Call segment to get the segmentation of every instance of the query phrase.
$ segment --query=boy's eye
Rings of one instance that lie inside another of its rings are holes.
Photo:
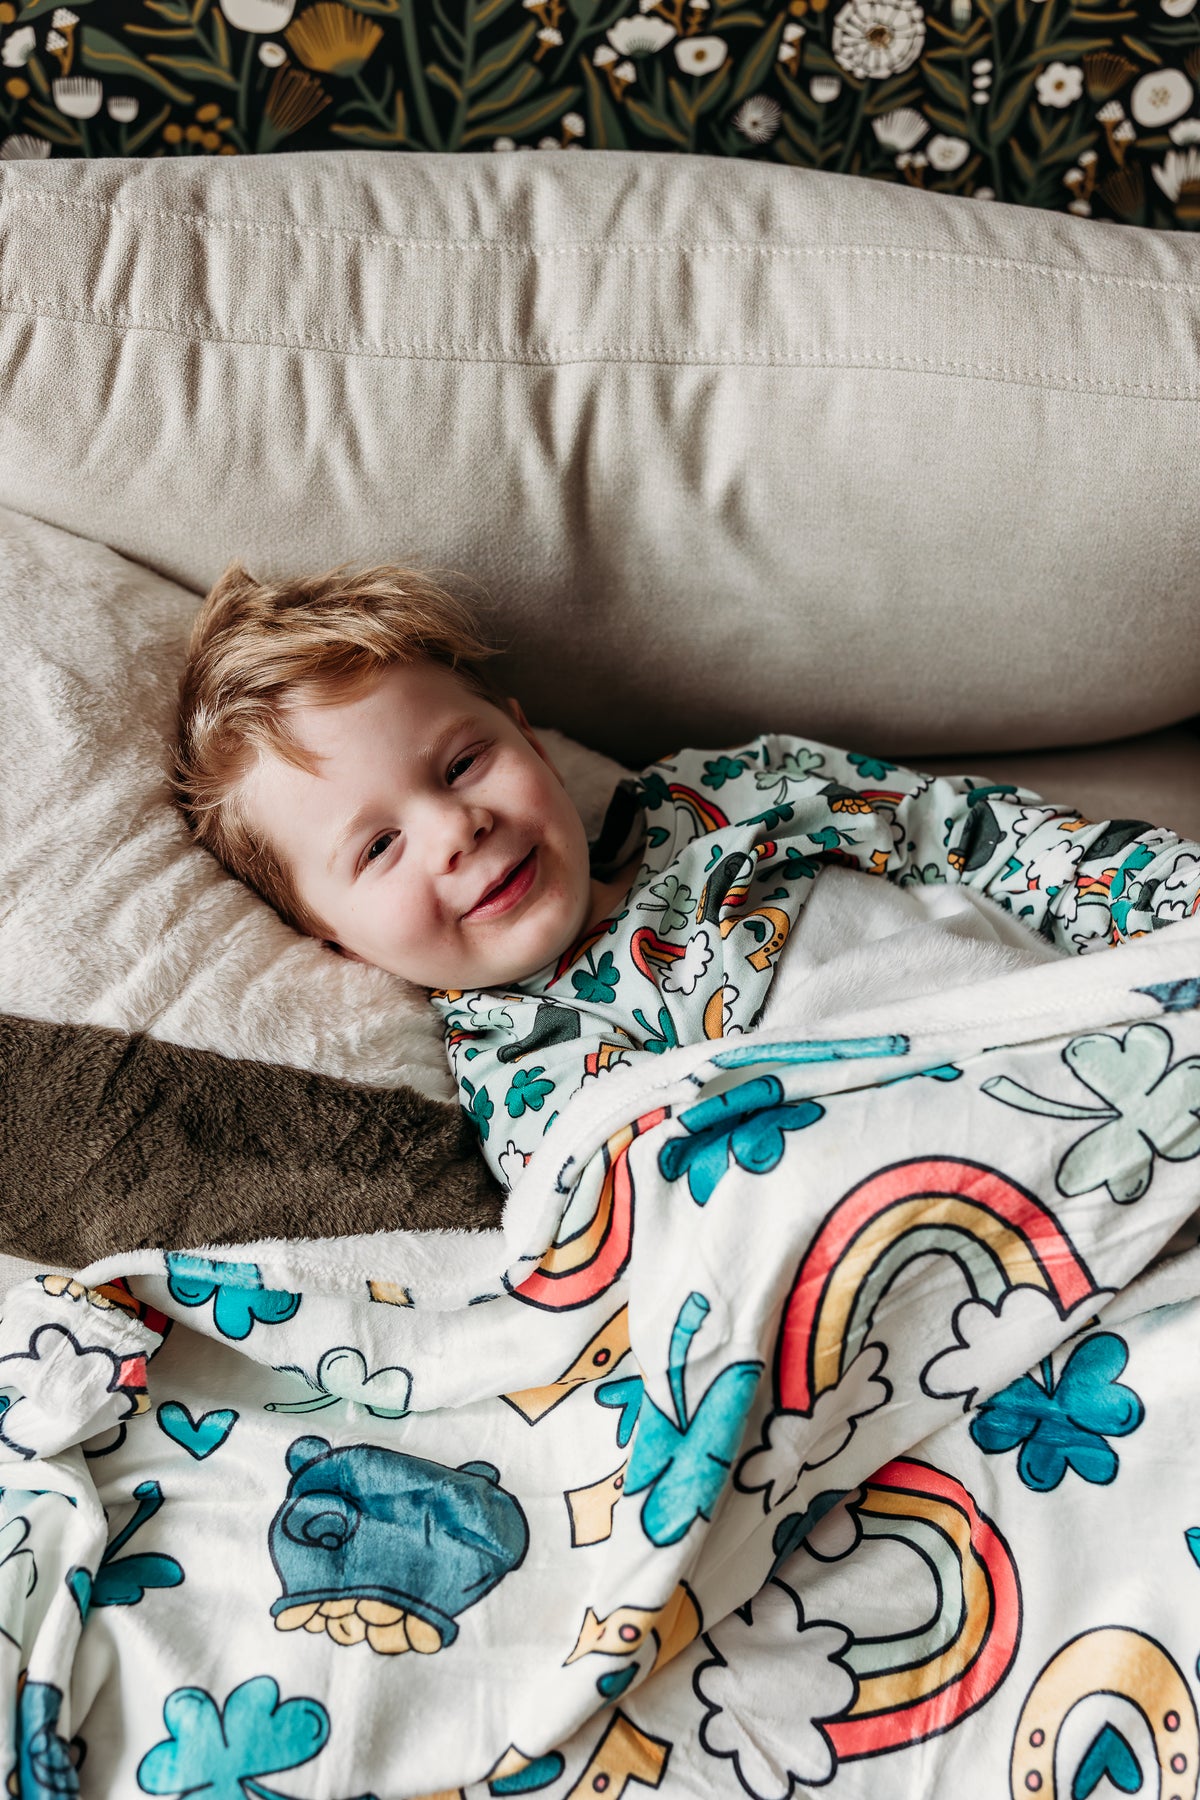
[[[472,752],[466,754],[458,759],[451,766],[447,773],[448,781],[453,775],[455,770],[461,767],[469,767],[476,759],[476,753]]]
[[[366,859],[368,863],[373,860],[387,848],[395,835],[394,833],[385,833],[375,840],[369,848]]]

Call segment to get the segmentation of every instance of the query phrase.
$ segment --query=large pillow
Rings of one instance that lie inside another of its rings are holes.
[[[531,717],[637,766],[670,744],[745,741],[763,725],[908,758],[1101,742],[1179,722],[1198,710],[1200,486],[1193,478],[1200,239],[743,159],[599,150],[584,155],[394,154],[363,149],[258,156],[0,160],[0,502],[95,540],[203,593],[235,552],[265,577],[353,560],[412,560],[469,572],[512,649],[502,672]]]

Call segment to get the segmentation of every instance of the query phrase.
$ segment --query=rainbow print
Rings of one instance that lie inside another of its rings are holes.
[[[516,1298],[544,1310],[563,1311],[586,1305],[614,1283],[626,1268],[632,1243],[634,1190],[627,1154],[635,1138],[653,1129],[667,1117],[667,1108],[659,1108],[618,1129],[603,1146],[600,1189],[595,1206],[587,1222],[564,1238],[553,1241],[534,1270],[516,1288],[505,1282]]]
[[[801,1260],[786,1306],[776,1349],[775,1388],[780,1409],[808,1414],[820,1393],[835,1385],[863,1345],[879,1302],[904,1266],[918,1256],[941,1251],[958,1261],[975,1297],[993,1304],[1012,1286],[1032,1285],[1052,1294],[1063,1314],[1097,1290],[1091,1274],[1052,1214],[1029,1192],[991,1167],[960,1159],[923,1158],[893,1164],[858,1184],[836,1205]]]
[[[915,1459],[897,1459],[882,1467],[866,1486],[863,1498],[853,1506],[864,1538],[889,1538],[906,1545],[933,1570],[939,1604],[933,1618],[923,1617],[911,1632],[853,1641],[845,1655],[860,1684],[853,1705],[846,1714],[824,1726],[840,1761],[879,1754],[944,1732],[987,1701],[1008,1673],[1020,1638],[1021,1602],[1016,1568],[1006,1542],[958,1480]]]

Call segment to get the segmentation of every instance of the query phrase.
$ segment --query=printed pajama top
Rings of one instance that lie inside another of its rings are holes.
[[[730,750],[681,750],[618,784],[590,858],[593,876],[606,880],[644,843],[643,862],[620,912],[592,927],[556,959],[513,986],[433,992],[461,1102],[479,1135],[485,1157],[503,1185],[510,1189],[551,1124],[582,1084],[643,1055],[744,1031],[758,1022],[778,960],[822,866],[838,862],[904,884],[959,881],[983,891],[1062,950],[1086,954],[1190,915],[1200,903],[1200,846],[1139,820],[1087,821],[1070,807],[1048,805],[1030,790],[963,777],[935,777],[784,734],[767,733]]]

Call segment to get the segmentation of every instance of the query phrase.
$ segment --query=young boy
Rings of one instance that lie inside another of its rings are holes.
[[[1200,902],[1200,847],[1139,821],[1090,822],[1023,789],[913,773],[890,763],[769,732],[735,748],[679,751],[617,785],[597,840],[589,844],[580,815],[518,702],[494,687],[483,665],[497,652],[478,637],[463,606],[423,576],[387,565],[271,584],[257,582],[235,561],[208,595],[194,623],[181,690],[172,791],[197,838],[299,931],[428,989],[442,1018],[452,1070],[490,1166],[508,1188],[582,1081],[643,1055],[748,1029],[760,1019],[777,966],[820,870],[835,863],[901,883],[969,883],[1064,953],[1096,950],[1191,914]]]

